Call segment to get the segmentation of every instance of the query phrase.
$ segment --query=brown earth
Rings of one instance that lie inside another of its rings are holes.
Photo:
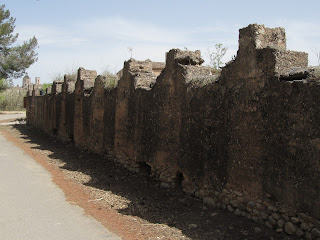
[[[92,154],[75,148],[74,145],[60,142],[55,138],[47,135],[24,124],[18,124],[11,126],[0,126],[0,132],[9,140],[21,148],[49,171],[52,175],[53,182],[59,186],[64,192],[68,201],[73,204],[77,204],[84,209],[86,213],[92,216],[100,222],[107,228],[122,238],[130,240],[137,239],[170,239],[174,240],[179,239],[295,239],[284,234],[275,232],[262,225],[228,212],[203,205],[202,200],[185,195],[181,189],[169,189],[161,188],[158,181],[149,177],[149,173],[147,168],[140,173],[132,173],[111,159]]]

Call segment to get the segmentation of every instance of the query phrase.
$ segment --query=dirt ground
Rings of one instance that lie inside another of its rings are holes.
[[[132,173],[111,159],[89,153],[75,148],[73,144],[68,144],[60,142],[55,138],[47,135],[25,124],[17,124],[10,126],[0,126],[0,132],[9,140],[21,147],[26,153],[30,155],[51,172],[53,180],[64,192],[68,201],[83,208],[87,214],[91,215],[99,221],[106,227],[123,239],[170,239],[174,240],[179,239],[284,239],[297,239],[281,233],[277,233],[262,225],[223,210],[204,206],[201,200],[186,195],[179,189],[174,190],[161,188],[158,181],[149,177],[148,172]]]

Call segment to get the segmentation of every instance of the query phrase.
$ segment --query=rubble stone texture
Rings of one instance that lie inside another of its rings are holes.
[[[278,232],[285,232],[309,239],[319,238],[320,221],[320,163],[320,87],[315,68],[308,67],[308,57],[306,53],[286,50],[285,32],[283,28],[267,28],[262,25],[253,24],[240,30],[239,39],[239,48],[236,58],[225,66],[219,76],[212,74],[210,68],[201,66],[203,60],[199,51],[184,51],[173,49],[168,52],[165,66],[159,76],[154,75],[152,61],[138,61],[131,59],[125,63],[118,85],[115,89],[104,88],[104,79],[95,72],[79,68],[77,82],[66,80],[62,83],[55,83],[45,96],[38,96],[36,90],[27,94],[27,123],[67,141],[72,141],[79,147],[96,153],[110,155],[134,172],[149,168],[150,174],[161,181],[163,187],[171,188],[180,187],[188,194],[204,199],[204,203],[211,207],[221,208],[263,224]]]

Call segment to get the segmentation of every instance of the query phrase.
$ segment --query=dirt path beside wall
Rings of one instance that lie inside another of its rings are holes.
[[[296,239],[283,234],[278,234],[261,225],[223,210],[211,208],[203,205],[202,201],[186,195],[179,189],[172,190],[161,187],[159,183],[148,176],[148,169],[138,174],[130,172],[110,159],[105,158],[77,149],[71,144],[62,143],[47,135],[24,124],[9,126],[0,126],[0,132],[9,140],[15,143],[47,169],[52,175],[53,182],[59,186],[64,192],[68,201],[83,208],[87,214],[91,215],[111,231],[125,239],[238,239]]]

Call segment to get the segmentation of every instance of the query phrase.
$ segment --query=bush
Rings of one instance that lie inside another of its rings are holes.
[[[0,110],[5,111],[20,111],[24,109],[23,105],[24,97],[26,96],[27,90],[23,89],[14,88],[10,88],[0,93]]]
[[[107,69],[101,74],[101,75],[105,77],[106,77],[106,81],[105,86],[107,89],[111,89],[116,88],[118,83],[118,79],[116,75],[112,73]]]

